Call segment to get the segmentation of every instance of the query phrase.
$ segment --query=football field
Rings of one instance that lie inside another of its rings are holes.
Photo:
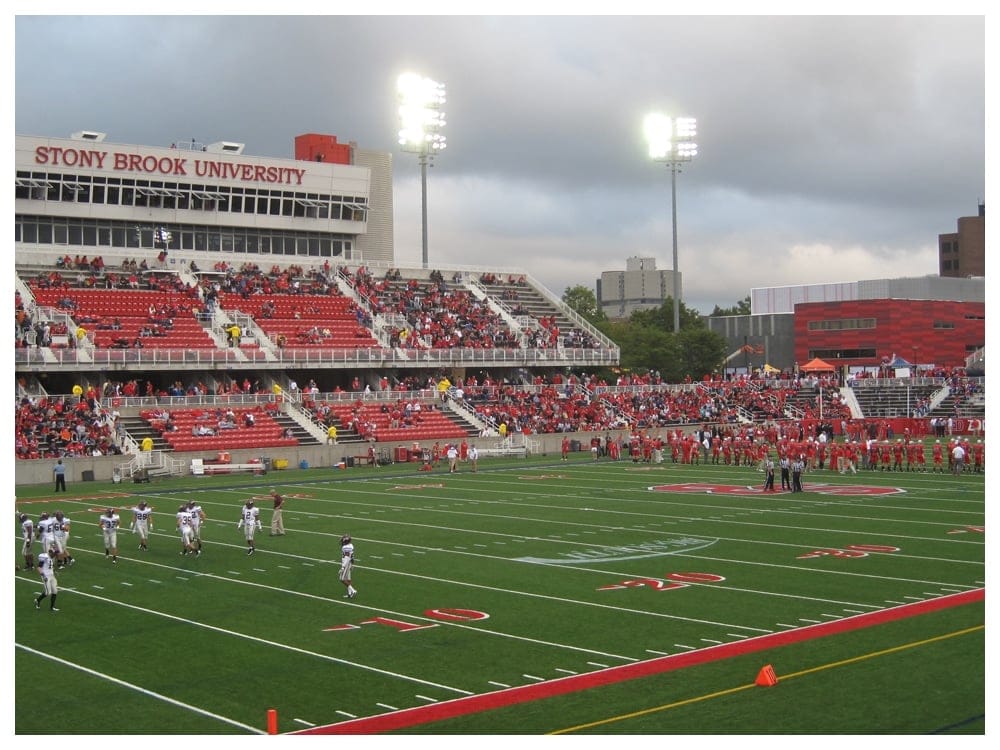
[[[35,571],[17,571],[14,586],[16,734],[253,734],[257,733],[564,734],[984,734],[985,728],[985,490],[983,474],[807,471],[802,493],[760,491],[763,475],[751,467],[592,461],[586,453],[563,462],[557,456],[481,461],[479,470],[418,472],[415,464],[173,479],[140,485],[73,483],[67,495],[52,496],[50,487],[18,487],[17,509],[37,521],[40,512],[62,510],[72,521],[72,566],[58,572],[58,613],[32,603],[41,586]],[[174,514],[189,499],[205,511],[202,555],[182,555]],[[122,515],[117,565],[106,557],[97,517],[110,506]],[[132,507],[143,499],[154,508],[154,530],[145,552],[129,529]],[[350,534],[356,547],[355,598],[347,599],[338,575],[343,534]],[[244,502],[252,497],[262,513],[252,556],[237,525]],[[269,536],[272,487],[285,497],[284,536]]]

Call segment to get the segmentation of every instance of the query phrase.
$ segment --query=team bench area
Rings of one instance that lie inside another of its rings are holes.
[[[246,463],[237,463],[207,462],[202,459],[192,459],[191,466],[191,471],[192,475],[207,475],[246,472],[257,474],[262,474],[266,473],[266,465],[257,459]]]

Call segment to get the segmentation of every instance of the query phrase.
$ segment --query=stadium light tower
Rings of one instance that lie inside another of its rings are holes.
[[[404,73],[399,78],[397,84],[400,123],[399,142],[405,152],[417,153],[421,171],[422,215],[422,261],[424,269],[428,267],[427,194],[427,166],[432,163],[434,156],[446,147],[446,138],[439,133],[446,123],[440,107],[445,103],[445,85],[413,73]]]
[[[673,320],[674,332],[678,333],[680,329],[680,299],[677,234],[676,177],[681,163],[689,161],[697,154],[697,144],[693,141],[696,134],[696,119],[688,117],[673,118],[654,113],[646,116],[644,123],[644,131],[649,147],[649,155],[653,160],[663,162],[670,166],[671,174],[673,269]]]

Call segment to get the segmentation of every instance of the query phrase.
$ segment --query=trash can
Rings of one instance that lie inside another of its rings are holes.
[[[81,481],[95,481],[95,475],[93,470],[83,470],[81,473]]]
[[[264,474],[272,470],[272,460],[270,457],[262,456],[259,460],[262,465]]]
[[[354,456],[345,456],[343,460],[348,468],[353,467],[355,462]]]
[[[396,456],[395,461],[398,463],[405,463],[409,461],[409,449],[404,446],[398,446],[396,449]]]
[[[581,442],[578,440],[570,440],[570,451],[575,452],[579,452],[581,449]]]
[[[309,463],[308,461],[304,459],[300,461],[299,466],[300,469],[308,469],[309,467]]]

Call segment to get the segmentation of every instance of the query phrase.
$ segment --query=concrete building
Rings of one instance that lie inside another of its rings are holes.
[[[941,277],[985,277],[985,204],[980,202],[977,216],[960,217],[957,221],[957,232],[938,235],[939,273]]]
[[[22,263],[70,248],[93,255],[150,250],[232,253],[231,262],[293,262],[295,258],[340,261],[393,261],[391,154],[357,150],[353,144],[338,144],[335,136],[310,134],[296,137],[294,159],[248,156],[240,143],[224,141],[208,144],[186,141],[157,147],[109,143],[104,133],[84,130],[67,138],[15,136],[15,253]]]
[[[657,270],[655,258],[646,257],[632,257],[626,260],[626,269],[622,271],[605,271],[597,281],[597,300],[606,316],[612,319],[627,319],[635,310],[656,309],[661,307],[665,300],[673,297],[674,281],[674,271]],[[678,273],[678,282],[679,296],[683,300],[682,281],[682,274]]]

